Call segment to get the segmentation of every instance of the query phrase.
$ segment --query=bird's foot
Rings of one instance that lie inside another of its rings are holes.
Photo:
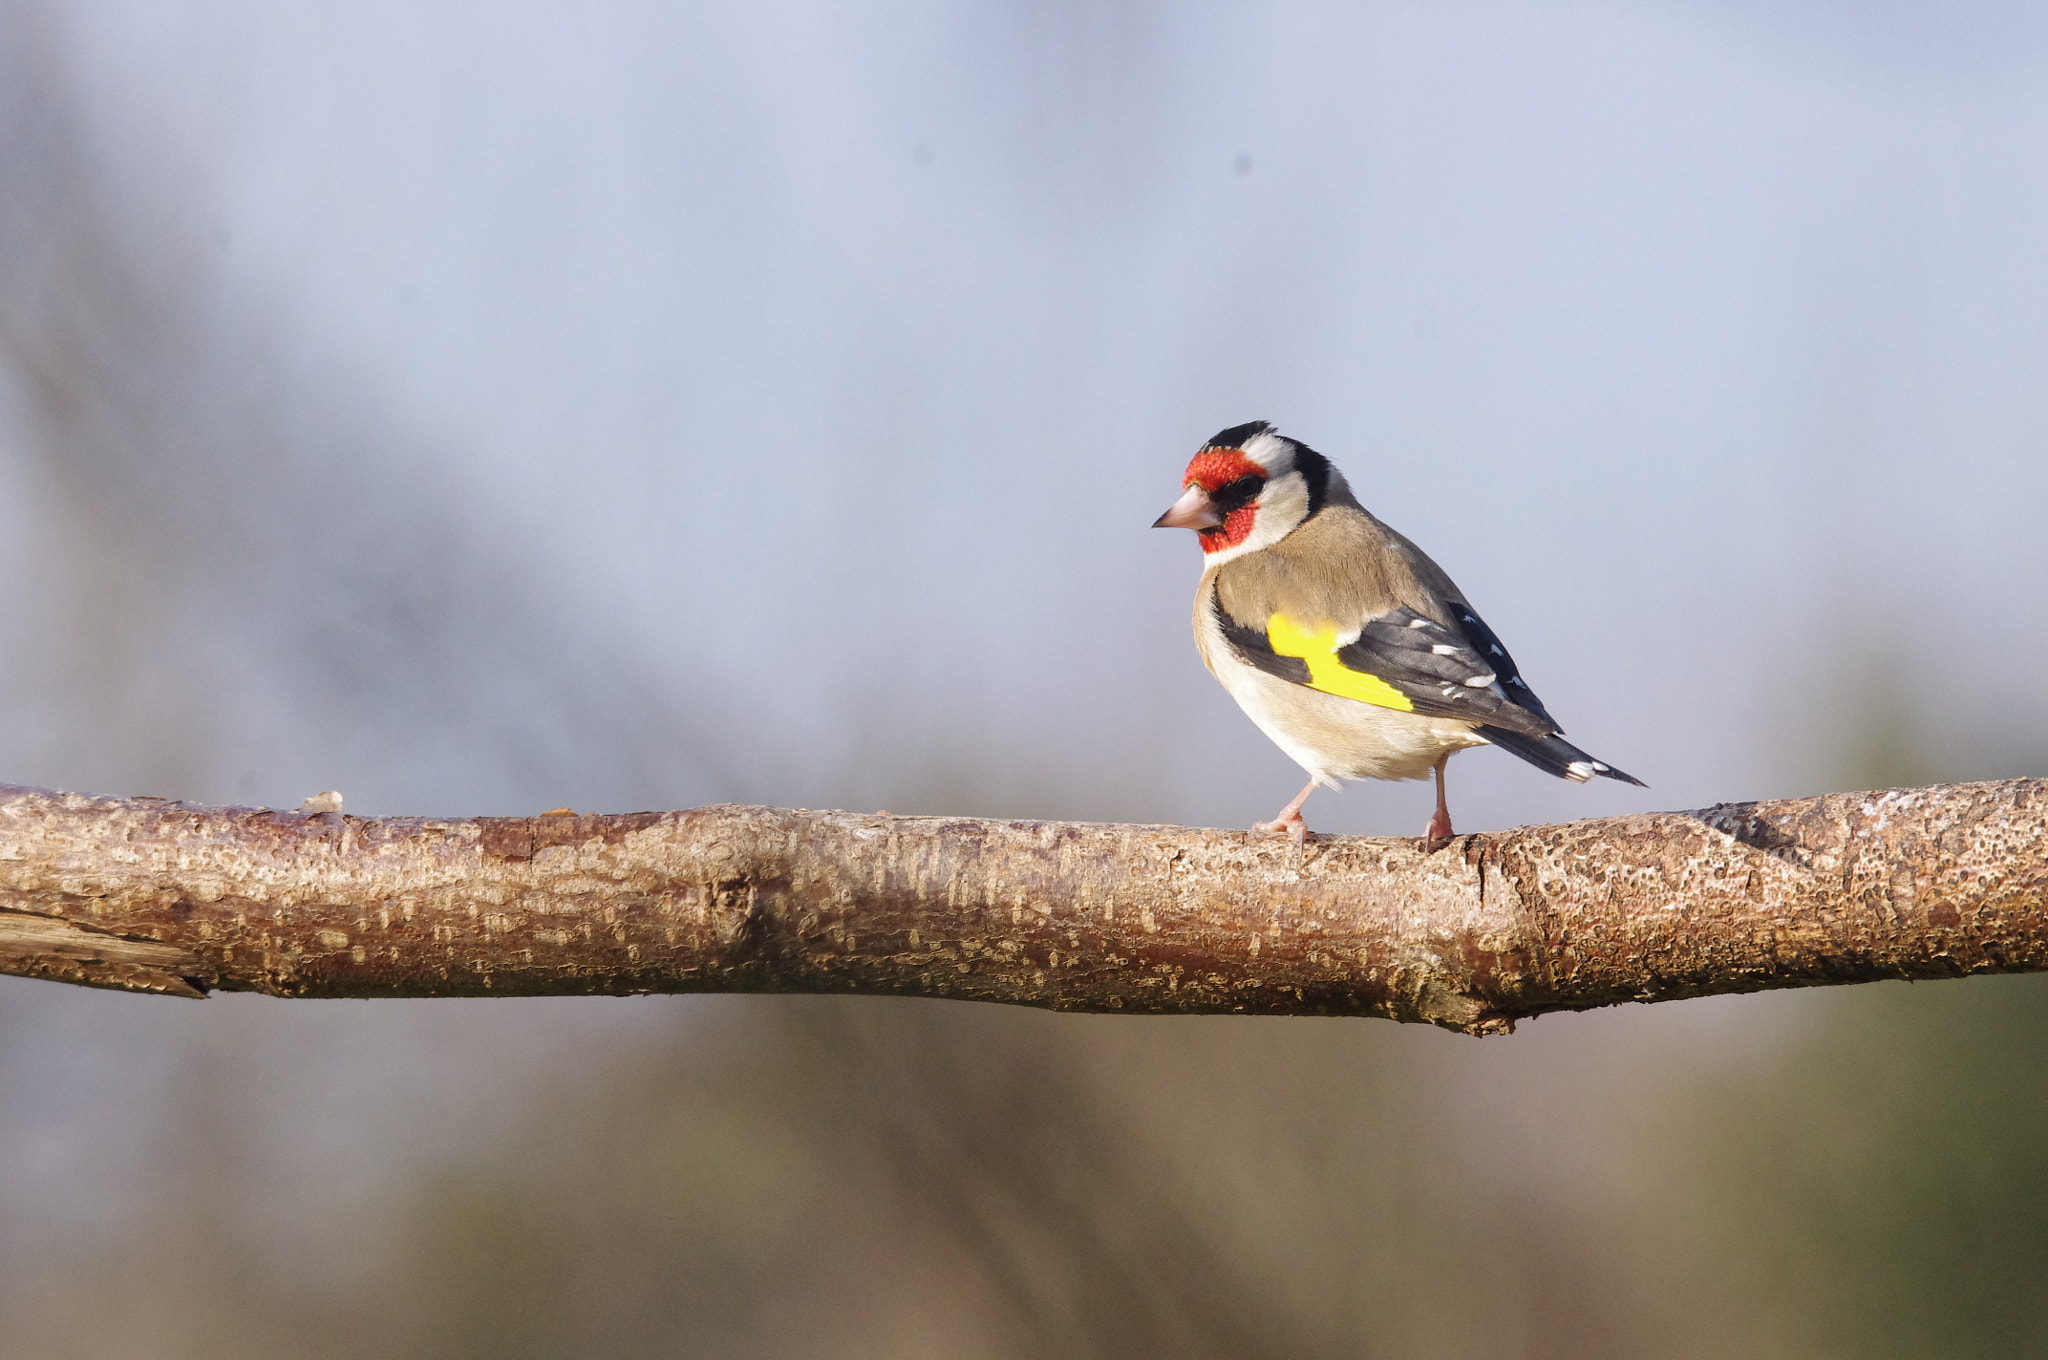
[[[1432,854],[1446,846],[1453,837],[1452,825],[1447,812],[1440,810],[1431,819],[1425,829],[1424,835],[1425,851]]]
[[[1289,807],[1273,820],[1254,823],[1252,829],[1255,833],[1267,835],[1286,835],[1292,839],[1297,849],[1304,847],[1309,834],[1304,820],[1297,808]]]

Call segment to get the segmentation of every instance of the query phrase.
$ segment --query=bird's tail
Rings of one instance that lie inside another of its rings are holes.
[[[1648,787],[1632,776],[1593,758],[1557,735],[1536,736],[1491,726],[1481,726],[1478,730],[1489,742],[1556,776],[1577,782],[1584,782],[1596,776],[1609,778],[1643,787]]]

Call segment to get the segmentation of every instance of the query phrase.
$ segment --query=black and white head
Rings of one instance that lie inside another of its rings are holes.
[[[1342,475],[1321,455],[1302,443],[1277,433],[1269,422],[1257,421],[1220,431],[1197,452],[1183,476],[1183,495],[1153,526],[1189,528],[1196,532],[1209,567],[1270,546],[1280,541],[1318,511],[1334,495],[1349,496]]]

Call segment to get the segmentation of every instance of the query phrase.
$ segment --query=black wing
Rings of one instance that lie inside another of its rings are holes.
[[[1313,635],[1278,614],[1268,618],[1264,632],[1232,618],[1212,593],[1210,605],[1225,640],[1240,660],[1289,682],[1397,710],[1470,721],[1492,743],[1554,775],[1579,782],[1598,776],[1640,785],[1641,781],[1596,759],[1562,739],[1559,728],[1522,677],[1504,646],[1470,606],[1450,601],[1453,623],[1447,626],[1404,606],[1370,619],[1353,642],[1337,645],[1334,627]]]
[[[1387,708],[1486,724],[1539,736],[1556,732],[1556,725],[1540,707],[1520,704],[1503,684],[1499,666],[1489,665],[1466,635],[1403,606],[1369,620],[1355,640],[1339,645],[1334,626],[1313,632],[1277,613],[1269,617],[1263,630],[1231,618],[1213,595],[1210,604],[1225,639],[1240,660],[1289,682]]]
[[[1447,604],[1455,623],[1473,650],[1487,666],[1496,672],[1499,681],[1510,700],[1541,718],[1553,733],[1562,731],[1520,674],[1515,662],[1498,637],[1467,603],[1451,599]]]
[[[1600,761],[1561,738],[1561,730],[1520,674],[1512,658],[1498,638],[1470,606],[1455,600],[1448,602],[1454,618],[1478,654],[1495,667],[1502,688],[1516,704],[1541,718],[1551,730],[1545,735],[1502,725],[1483,725],[1479,731],[1495,745],[1556,776],[1580,783],[1596,775],[1644,787],[1640,780]]]

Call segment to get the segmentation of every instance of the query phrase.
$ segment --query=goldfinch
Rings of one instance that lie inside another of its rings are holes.
[[[1437,802],[1424,839],[1433,851],[1453,836],[1444,787],[1445,766],[1451,753],[1492,743],[1559,777],[1582,783],[1598,775],[1638,785],[1642,782],[1569,744],[1503,646],[1446,574],[1418,548],[1364,509],[1329,459],[1260,421],[1223,430],[1197,452],[1182,478],[1183,493],[1153,526],[1195,530],[1206,559],[1194,606],[1194,638],[1205,665],[1262,731],[1311,775],[1306,788],[1257,831],[1307,839],[1301,808],[1316,787],[1362,777],[1396,780],[1435,774]]]

